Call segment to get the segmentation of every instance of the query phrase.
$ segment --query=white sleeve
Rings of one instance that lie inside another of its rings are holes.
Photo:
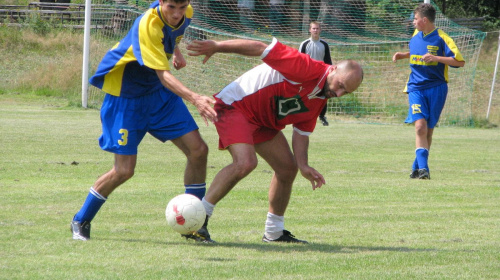
[[[270,51],[276,44],[278,41],[274,36],[273,39],[270,45],[268,45],[268,46],[261,55],[261,59],[264,59]]]

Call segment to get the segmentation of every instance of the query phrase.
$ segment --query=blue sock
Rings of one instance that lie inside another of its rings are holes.
[[[429,153],[428,149],[424,148],[417,148],[415,152],[416,154],[416,158],[418,162],[418,165],[420,169],[427,169],[429,172],[428,161]]]
[[[419,168],[418,161],[416,157],[415,159],[412,166],[412,170],[418,170]]]
[[[195,184],[185,185],[185,193],[193,195],[197,197],[201,200],[205,195],[206,189],[206,183],[203,183],[199,184]]]
[[[92,188],[91,188],[87,197],[82,207],[78,213],[74,216],[73,220],[76,221],[82,222],[86,221],[90,222],[95,216],[99,210],[106,200],[107,199],[98,193]]]

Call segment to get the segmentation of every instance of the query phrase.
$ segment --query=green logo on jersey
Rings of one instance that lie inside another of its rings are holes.
[[[273,97],[275,98],[277,113],[277,118],[280,120],[291,114],[296,114],[309,111],[307,107],[306,107],[301,99],[300,95],[296,95],[296,96],[290,98],[286,98],[278,96]]]

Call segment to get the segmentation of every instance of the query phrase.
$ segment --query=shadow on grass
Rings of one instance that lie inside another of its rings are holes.
[[[260,251],[269,252],[308,252],[312,251],[326,253],[338,253],[347,254],[365,252],[383,251],[406,252],[418,252],[437,251],[437,249],[424,249],[404,247],[390,247],[372,246],[374,247],[366,246],[345,246],[333,244],[321,243],[297,244],[281,244],[271,243],[273,244],[265,243],[260,244],[250,243],[222,243],[212,244],[209,246],[219,247],[236,248]],[[208,244],[198,244],[201,245],[210,245]]]
[[[243,243],[230,242],[222,243],[200,243],[190,240],[175,242],[164,242],[151,240],[139,239],[99,238],[102,240],[132,242],[161,244],[171,246],[184,246],[188,245],[197,246],[204,246],[208,248],[236,248],[256,251],[269,252],[312,252],[331,253],[350,254],[366,252],[380,252],[384,251],[393,252],[421,252],[444,251],[440,249],[428,248],[415,248],[395,246],[397,247],[369,246],[346,246],[333,244],[323,243],[296,244],[280,243]]]

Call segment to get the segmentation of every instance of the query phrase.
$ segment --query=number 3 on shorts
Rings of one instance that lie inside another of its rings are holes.
[[[120,129],[119,132],[122,136],[121,140],[118,140],[118,144],[122,146],[123,146],[127,145],[128,139],[128,130],[126,129]]]

